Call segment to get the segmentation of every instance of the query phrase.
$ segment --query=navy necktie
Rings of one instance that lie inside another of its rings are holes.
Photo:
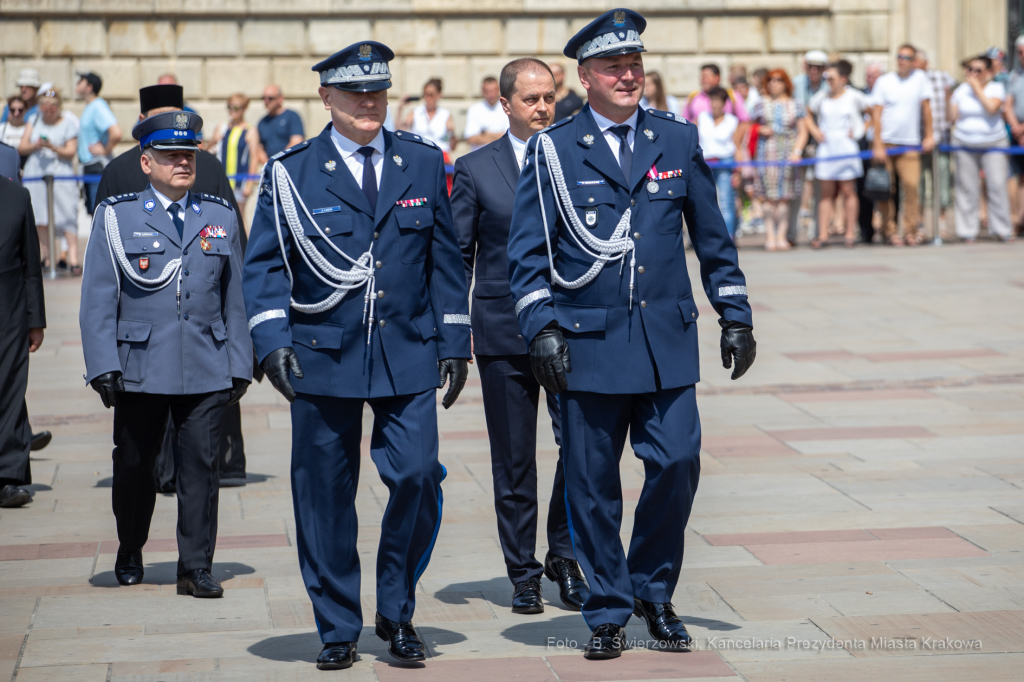
[[[628,134],[631,129],[629,125],[623,125],[615,126],[609,129],[620,139],[619,156],[619,164],[628,185],[631,173],[632,157],[632,151],[628,143]]]
[[[179,217],[179,213],[181,210],[181,206],[176,203],[172,203],[166,208],[179,235],[179,240],[183,239],[183,232],[184,224],[183,219]]]
[[[372,147],[366,146],[361,148],[357,151],[364,156],[362,182],[362,190],[369,202],[372,211],[374,210],[377,202],[378,190],[376,173],[372,161],[372,155],[375,151]]]

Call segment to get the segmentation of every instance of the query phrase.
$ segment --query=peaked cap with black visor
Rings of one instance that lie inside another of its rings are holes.
[[[590,57],[608,57],[646,51],[640,37],[646,27],[646,21],[643,16],[633,10],[618,8],[602,14],[572,37],[564,48],[563,53],[566,57],[576,59],[580,64]]]
[[[319,73],[321,86],[330,87],[349,92],[373,92],[388,89],[392,86],[391,75],[388,64],[394,57],[394,51],[381,43],[373,41],[363,41],[349,46],[339,51],[312,67],[312,70]]]
[[[138,140],[143,150],[150,148],[161,150],[178,150],[195,151],[200,147],[196,135],[202,130],[203,120],[197,113],[182,111],[170,111],[151,116],[136,123],[132,130],[132,135],[134,139]]]

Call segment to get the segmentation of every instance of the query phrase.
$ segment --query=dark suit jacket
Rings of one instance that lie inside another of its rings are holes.
[[[509,138],[506,134],[498,140],[458,159],[455,164],[451,198],[455,227],[463,254],[468,282],[472,283],[475,268],[476,284],[472,292],[471,316],[475,353],[482,355],[518,355],[527,353],[527,346],[521,334],[510,289],[507,246],[519,169]]]
[[[5,144],[0,143],[0,176],[6,177],[20,184],[19,169],[20,171],[20,157],[16,149]]]

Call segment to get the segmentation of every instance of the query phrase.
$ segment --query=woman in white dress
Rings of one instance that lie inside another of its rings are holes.
[[[447,156],[453,149],[457,142],[452,116],[449,110],[438,105],[442,92],[442,81],[438,78],[432,78],[424,85],[422,95],[422,102],[403,118],[401,128],[433,142],[445,153],[447,163]],[[410,99],[404,97],[400,104],[400,111]]]
[[[864,111],[868,108],[864,94],[848,86],[852,65],[847,60],[839,60],[828,67],[824,75],[828,83],[828,89],[819,91],[810,101],[809,108],[813,115],[808,122],[809,133],[819,142],[816,157],[823,158],[842,156],[850,158],[817,161],[813,175],[821,184],[821,200],[819,206],[819,237],[811,242],[812,248],[820,248],[827,243],[829,226],[831,221],[837,196],[842,193],[845,212],[845,247],[854,246],[859,214],[859,202],[855,187],[856,181],[864,172],[861,159],[855,157],[859,152],[858,140],[865,134]]]
[[[19,153],[29,156],[23,171],[24,177],[55,176],[75,176],[73,161],[77,154],[78,121],[62,111],[62,98],[58,91],[50,88],[39,99],[39,115],[26,124],[19,148]],[[68,243],[68,267],[73,275],[81,275],[81,270],[78,255],[77,220],[79,197],[79,186],[77,182],[57,179],[53,184],[55,230],[57,234],[63,233]],[[32,206],[40,238],[42,258],[48,259],[48,226],[49,218],[46,184],[40,181],[25,183],[31,195]]]

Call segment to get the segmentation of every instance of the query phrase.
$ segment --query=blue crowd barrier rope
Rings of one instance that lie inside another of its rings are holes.
[[[868,160],[874,155],[871,149],[854,154],[840,155],[825,157],[812,157],[795,161],[786,160],[772,161],[709,161],[708,165],[712,168],[764,167],[782,166],[801,167],[814,165],[821,162],[855,159]],[[1003,153],[1009,155],[1024,155],[1024,146],[1002,146],[979,148],[941,144],[935,147],[941,152]],[[100,181],[101,175],[54,175],[54,181],[72,181],[94,184]],[[887,147],[887,155],[893,156],[915,151],[923,151],[920,146]],[[227,177],[233,181],[258,181],[262,177],[257,174],[238,174]],[[44,176],[30,176],[22,178],[22,182],[44,182]],[[445,170],[448,175],[454,174],[454,165],[446,165]]]

